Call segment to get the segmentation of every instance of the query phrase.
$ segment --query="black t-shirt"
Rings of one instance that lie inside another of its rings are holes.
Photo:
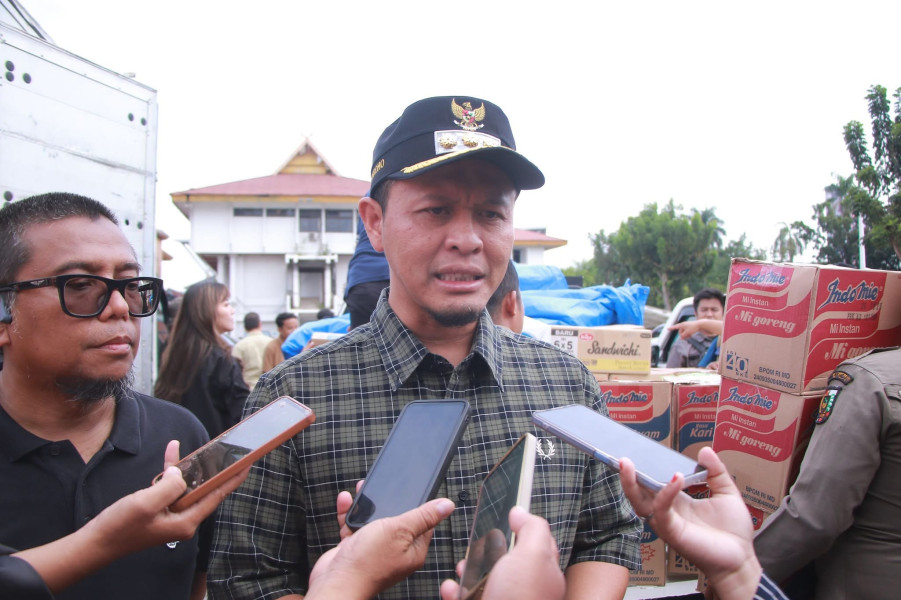
[[[28,433],[0,407],[0,520],[0,542],[18,550],[42,545],[70,534],[121,497],[149,486],[153,478],[162,471],[165,448],[170,439],[179,439],[183,457],[208,441],[207,433],[195,417],[182,407],[131,391],[117,406],[114,426],[108,439],[87,466],[69,440],[48,441]],[[211,523],[207,522],[193,539],[173,544],[164,544],[122,558],[57,595],[59,600],[72,599],[126,598],[150,600],[188,598],[196,571],[206,571]],[[0,597],[8,597],[0,580]]]

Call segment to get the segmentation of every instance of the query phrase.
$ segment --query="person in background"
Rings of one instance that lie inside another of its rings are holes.
[[[718,336],[712,335],[707,335],[702,331],[697,331],[688,337],[677,340],[671,348],[667,361],[667,367],[676,368],[697,367]],[[725,296],[722,291],[714,288],[704,288],[695,294],[693,301],[696,320],[707,319],[722,321],[724,316]]]
[[[358,215],[357,226],[358,235],[355,250],[348,267],[348,274],[345,294],[346,312],[352,316],[349,330],[369,322],[372,313],[383,289],[389,285],[389,268],[384,253],[375,250],[370,241],[362,220]]]
[[[514,262],[510,260],[504,277],[500,285],[488,301],[486,307],[495,324],[506,327],[516,333],[521,333],[523,329],[524,317],[524,308],[521,293],[519,289],[519,279]]]
[[[264,355],[262,372],[267,372],[285,360],[281,347],[284,342],[291,333],[299,327],[299,321],[295,314],[288,312],[284,312],[277,315],[275,321],[278,333],[278,337],[270,341],[266,347]]]
[[[262,331],[260,315],[255,312],[248,312],[244,318],[245,337],[238,341],[232,349],[232,356],[238,360],[242,367],[244,380],[250,390],[254,387],[264,371],[263,363],[265,351],[271,340]]]
[[[322,308],[317,312],[316,319],[319,320],[334,317],[334,313],[331,309],[327,308]]]
[[[201,423],[186,409],[137,392],[131,388],[131,371],[140,342],[141,320],[154,314],[163,290],[161,279],[141,275],[136,256],[112,211],[96,200],[69,193],[49,193],[13,202],[0,209],[0,344],[5,360],[0,380],[0,543],[10,549],[24,550],[42,546],[86,528],[95,517],[124,497],[147,486],[162,471],[170,440],[177,440],[185,455],[202,446],[209,438]],[[209,525],[184,541],[154,539],[148,548],[118,560],[75,583],[58,596],[63,599],[125,598],[143,600],[203,598],[209,533]],[[128,532],[124,532],[113,544],[129,545]],[[5,565],[22,566],[18,558],[8,558]],[[2,598],[23,598],[17,593],[0,593]],[[112,547],[90,549],[104,556]],[[92,560],[86,556],[76,556],[69,560]]]
[[[231,355],[230,350],[222,335],[234,329],[234,309],[229,300],[229,289],[223,284],[210,279],[192,285],[186,290],[163,358],[155,388],[155,395],[185,407],[197,416],[213,439],[239,421],[249,389],[244,380],[241,367]]]

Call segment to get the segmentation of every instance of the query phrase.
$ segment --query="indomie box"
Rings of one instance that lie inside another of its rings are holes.
[[[641,571],[630,573],[629,585],[662,586],[666,584],[666,548],[664,540],[658,537],[651,527],[645,523],[641,538],[640,548],[642,563]]]
[[[599,383],[600,396],[606,403],[610,417],[654,440],[671,447],[672,443],[672,423],[671,396],[673,384],[663,381],[608,381]]]
[[[818,396],[797,396],[747,383],[734,381],[724,377],[720,388],[713,446],[733,477],[746,503],[771,512],[776,510],[797,474],[803,454],[812,431],[814,415],[819,403]]]
[[[731,268],[721,352],[721,373],[725,376],[796,394],[814,393],[825,388],[829,375],[840,362],[876,348],[901,344],[901,272],[849,269],[830,266],[769,263],[734,258]]]
[[[631,325],[612,325],[600,327],[552,327],[550,334],[550,343],[578,357],[591,372],[606,373],[648,373],[650,369],[650,351],[651,331],[642,327]]]
[[[712,446],[720,384],[720,377],[714,376],[704,383],[676,383],[673,388],[672,403],[675,419],[674,449],[696,460],[701,447]]]

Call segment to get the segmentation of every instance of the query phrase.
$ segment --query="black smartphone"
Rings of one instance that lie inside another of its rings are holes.
[[[508,518],[511,509],[517,505],[528,511],[530,507],[536,451],[536,437],[527,433],[520,438],[490,471],[481,485],[467,552],[465,565],[460,584],[460,599],[475,600],[481,597],[490,572],[495,563],[514,546],[515,534],[511,531]]]
[[[411,402],[403,408],[373,464],[366,475],[364,483],[346,517],[346,523],[350,529],[355,530],[376,519],[401,514],[416,507],[433,498],[437,491],[469,421],[470,407],[466,400],[421,400]]]
[[[619,472],[619,459],[627,457],[635,464],[638,482],[649,489],[656,491],[668,484],[678,471],[685,476],[685,487],[705,482],[707,471],[690,458],[641,434],[630,428],[583,405],[575,404],[532,413],[533,422],[539,427],[559,437],[570,444],[595,457],[611,468]]]
[[[289,397],[282,396],[262,408],[178,462],[175,466],[179,468],[188,487],[184,493],[170,508],[175,511],[180,511],[195,503],[236,473],[299,432],[315,420],[313,410]],[[154,480],[161,478],[161,473]]]

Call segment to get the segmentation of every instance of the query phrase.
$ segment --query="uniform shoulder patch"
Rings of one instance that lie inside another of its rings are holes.
[[[825,423],[827,421],[833,410],[838,397],[843,388],[837,387],[829,387],[826,392],[820,403],[815,421],[817,425]]]
[[[849,374],[844,371],[836,370],[830,375],[829,380],[830,383],[835,380],[839,381],[845,385],[849,384],[853,381],[853,377]]]

